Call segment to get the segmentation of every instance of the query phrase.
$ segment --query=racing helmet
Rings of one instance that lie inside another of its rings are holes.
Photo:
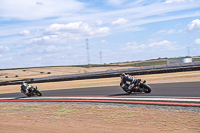
[[[123,73],[119,76],[122,78],[126,76],[125,75],[127,74]]]
[[[25,81],[22,81],[22,85],[25,84]]]

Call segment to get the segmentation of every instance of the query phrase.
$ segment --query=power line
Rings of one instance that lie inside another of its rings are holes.
[[[102,52],[99,52],[100,56],[100,62],[102,65]]]
[[[190,47],[187,47],[188,57],[190,54]]]
[[[87,53],[87,57],[88,65],[90,64],[90,60],[89,49],[88,39],[86,39],[86,44],[87,48],[86,46]]]

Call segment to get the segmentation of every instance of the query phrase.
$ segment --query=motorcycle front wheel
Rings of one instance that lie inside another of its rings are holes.
[[[151,88],[148,84],[142,83],[140,84],[140,88],[142,88],[145,93],[150,93],[151,92]]]
[[[35,94],[38,96],[42,96],[42,94],[39,90],[35,90]]]

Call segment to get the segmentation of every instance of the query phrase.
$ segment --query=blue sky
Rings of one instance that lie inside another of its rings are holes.
[[[100,53],[102,51],[102,62],[107,63],[131,61],[144,60],[168,57],[178,57],[188,55],[188,46],[190,56],[200,56],[200,0],[113,0],[40,0],[0,0],[0,69],[5,68],[19,68],[26,67],[49,66],[72,65],[87,64],[86,38],[88,38],[90,59],[90,64],[101,64]]]

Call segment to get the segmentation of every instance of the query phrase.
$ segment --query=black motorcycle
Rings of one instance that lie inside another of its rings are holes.
[[[133,88],[132,91],[128,91],[128,87],[130,86],[130,83],[125,83],[124,86],[121,80],[120,84],[121,88],[126,92],[129,94],[136,92],[146,93],[150,93],[151,91],[151,87],[147,84],[146,83],[145,79],[143,82],[141,81],[136,84]]]
[[[42,96],[42,93],[37,89],[37,85],[35,88],[32,86],[28,89],[28,93],[26,95],[29,97],[36,95],[38,96]],[[21,91],[23,94],[25,90],[23,89],[21,89]]]

